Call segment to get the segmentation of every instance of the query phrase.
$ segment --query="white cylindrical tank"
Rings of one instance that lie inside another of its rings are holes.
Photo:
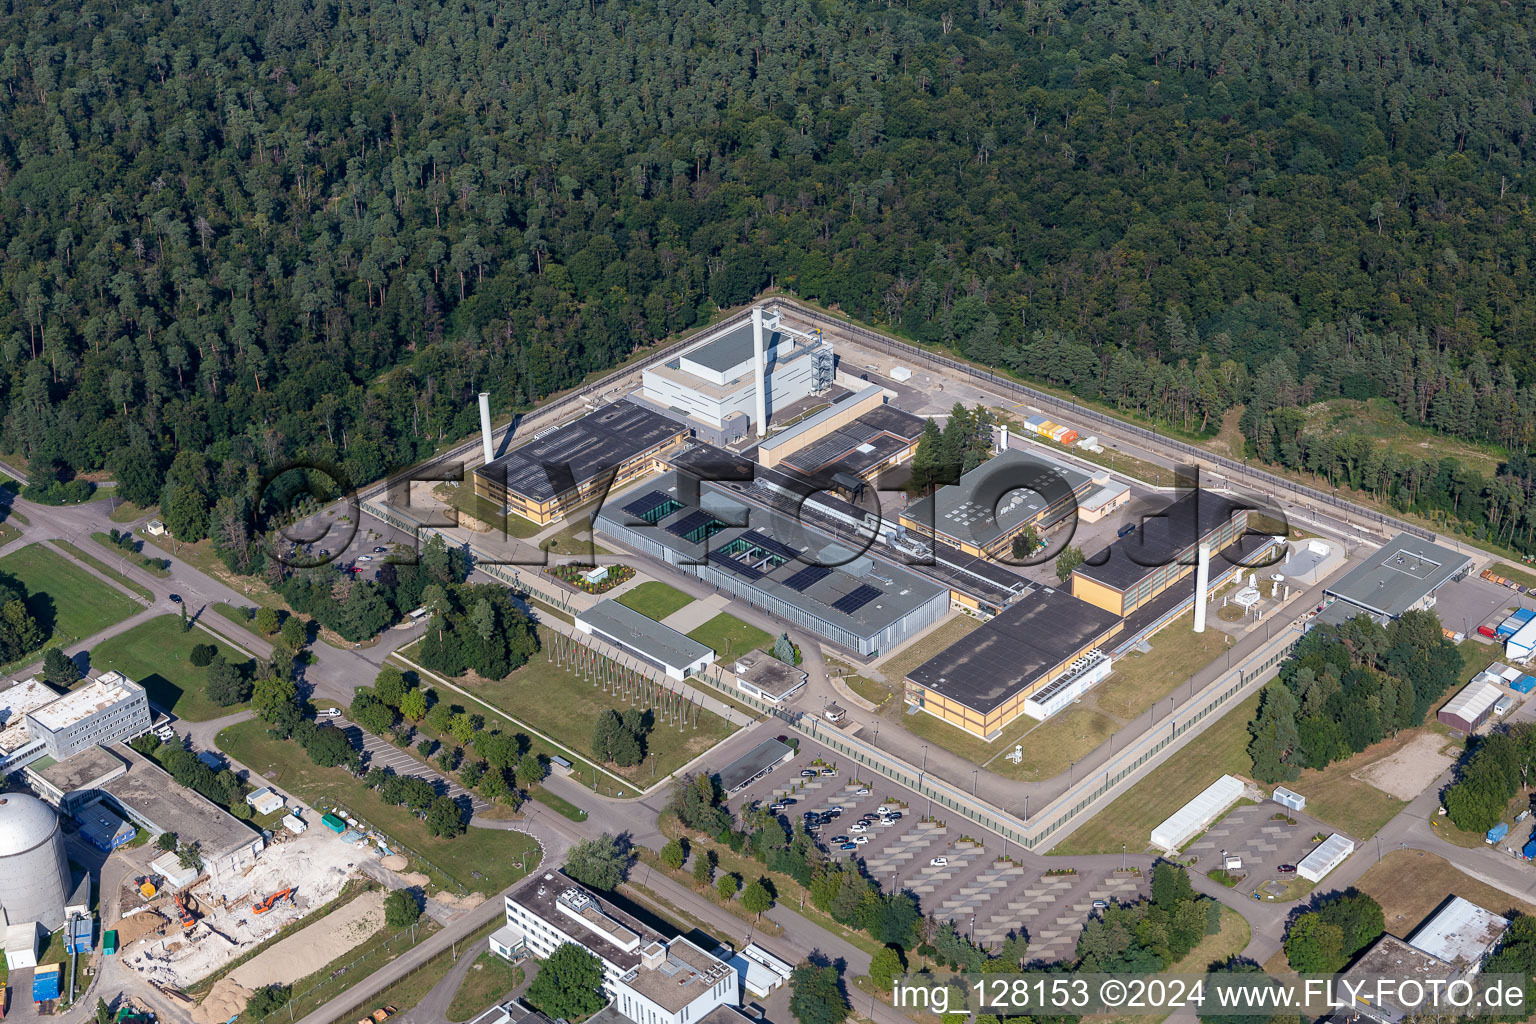
[[[37,921],[50,931],[56,931],[65,924],[64,911],[70,888],[70,875],[58,816],[50,806],[33,797],[18,793],[0,794],[0,904],[10,925]]]

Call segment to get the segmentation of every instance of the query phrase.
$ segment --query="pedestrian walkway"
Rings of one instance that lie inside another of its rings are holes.
[[[728,609],[729,601],[724,595],[714,594],[704,598],[697,599],[663,619],[662,624],[681,633],[687,634],[700,627]]]

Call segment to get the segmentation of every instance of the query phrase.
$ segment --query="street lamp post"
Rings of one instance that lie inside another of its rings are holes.
[[[977,793],[978,779],[978,770],[973,770],[973,797],[976,797]]]
[[[923,745],[922,750],[922,764],[921,769],[924,773],[926,770],[926,757],[928,748],[927,745]]]

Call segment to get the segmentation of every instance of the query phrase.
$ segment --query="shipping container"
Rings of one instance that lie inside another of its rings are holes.
[[[59,964],[55,963],[37,967],[34,972],[33,983],[33,1000],[38,1003],[59,998],[60,992],[61,968]]]
[[[326,813],[321,820],[325,827],[338,834],[342,833],[346,828],[345,822],[340,818],[332,814]]]
[[[103,940],[103,951],[105,955],[115,955],[118,950],[118,934],[116,930],[108,930],[104,933]]]
[[[1515,680],[1509,683],[1510,688],[1522,694],[1527,694],[1536,688],[1536,677],[1529,675],[1521,675]]]
[[[1532,837],[1525,845],[1522,851],[1522,855],[1525,860],[1529,861],[1536,857],[1536,837]]]
[[[1495,844],[1500,841],[1508,834],[1510,827],[1508,823],[1501,821],[1492,828],[1487,831],[1485,838],[1485,842],[1490,845]]]

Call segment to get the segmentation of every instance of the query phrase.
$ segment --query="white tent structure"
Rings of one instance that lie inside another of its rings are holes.
[[[1175,852],[1185,843],[1215,821],[1243,795],[1243,783],[1233,776],[1223,775],[1153,830],[1150,836],[1152,843],[1169,852]]]

